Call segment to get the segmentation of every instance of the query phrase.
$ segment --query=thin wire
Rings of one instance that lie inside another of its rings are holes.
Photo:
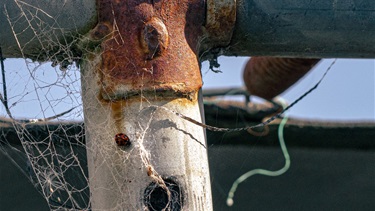
[[[162,108],[163,109],[173,113],[181,118],[186,120],[192,123],[202,127],[209,130],[219,132],[234,132],[247,131],[254,128],[263,127],[267,125],[273,121],[278,118],[281,118],[283,114],[308,95],[309,94],[317,88],[326,76],[329,71],[335,63],[337,59],[334,59],[332,63],[330,65],[317,83],[311,88],[293,102],[288,106],[284,108],[281,112],[271,117],[265,121],[253,126],[249,126],[240,128],[224,128],[216,127],[204,124],[184,115],[175,111],[160,106],[152,105],[150,107]]]
[[[45,122],[53,120],[58,118],[64,115],[69,113],[77,107],[74,107],[68,110],[53,116],[45,118],[35,119],[24,120],[23,122],[30,123]]]
[[[285,144],[284,135],[284,129],[286,122],[287,124],[288,119],[287,115],[284,115],[284,117],[279,125],[278,130],[278,135],[279,141],[285,160],[285,164],[281,169],[274,171],[272,171],[264,169],[253,169],[242,175],[233,183],[228,195],[226,202],[228,206],[232,206],[234,203],[233,197],[239,184],[241,183],[250,177],[257,174],[268,176],[279,176],[285,173],[289,168],[291,163],[289,154],[287,148]],[[278,101],[280,101],[284,109],[287,107],[285,101],[281,99]]]
[[[2,75],[3,89],[3,96],[0,92],[0,100],[4,106],[7,113],[10,118],[13,119],[12,115],[9,109],[8,104],[7,90],[5,74],[5,72],[4,59],[5,61],[4,57],[3,59],[2,50],[0,46],[0,55],[1,71]]]
[[[221,128],[208,125],[204,124],[184,115],[172,110],[160,106],[152,105],[150,107],[162,108],[163,109],[173,113],[179,117],[209,130],[219,132],[233,132],[246,131],[254,128],[266,126],[267,125],[274,120],[281,117],[287,111],[304,98],[318,87],[332,67],[336,62],[335,58],[317,83],[311,88],[298,98],[292,103],[288,107],[282,99],[280,103],[282,104],[283,110],[279,113],[273,116],[267,120],[263,122],[253,126],[244,127],[240,128]],[[285,165],[281,169],[274,171],[267,170],[263,169],[254,169],[246,173],[238,178],[233,184],[228,194],[228,197],[226,202],[228,206],[232,206],[234,202],[233,197],[238,185],[248,178],[253,175],[259,174],[267,176],[278,176],[283,174],[289,169],[290,165],[290,157],[286,147],[284,138],[283,133],[284,127],[288,119],[286,114],[279,125],[278,131],[278,135],[279,141],[285,160]]]
[[[3,88],[3,96],[0,92],[0,100],[4,106],[7,113],[10,118],[14,120],[14,119],[9,109],[8,103],[7,90],[6,80],[5,73],[5,66],[3,61],[6,59],[4,57],[3,59],[2,50],[0,46],[0,61],[2,78]],[[29,122],[33,123],[40,122],[44,122],[52,120],[62,116],[70,112],[76,108],[77,107],[75,107],[56,115],[46,118],[36,119],[32,119],[24,121],[22,122]]]

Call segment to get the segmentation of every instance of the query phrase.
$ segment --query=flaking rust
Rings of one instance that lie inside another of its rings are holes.
[[[101,45],[101,63],[97,68],[100,73],[101,95],[104,100],[115,101],[135,96],[142,95],[169,97],[182,97],[193,98],[202,85],[201,76],[197,57],[200,38],[205,19],[205,0],[159,1],[149,1],[129,0],[125,1],[111,0],[98,0],[99,14],[98,13],[99,22],[97,27],[98,31],[92,32],[94,37],[105,38]],[[109,34],[106,29],[110,29]]]
[[[227,47],[231,40],[236,20],[236,0],[206,0],[207,8],[205,27],[205,33],[208,39],[205,39],[204,48],[208,49],[213,48]]]

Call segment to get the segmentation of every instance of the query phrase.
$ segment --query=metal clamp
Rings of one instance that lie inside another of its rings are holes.
[[[205,27],[208,40],[206,43],[210,48],[221,47],[225,47],[230,43],[234,28],[236,20],[236,0],[207,0],[206,22]]]

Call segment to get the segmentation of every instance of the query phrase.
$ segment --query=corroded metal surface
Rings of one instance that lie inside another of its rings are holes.
[[[321,60],[319,59],[286,58],[270,57],[252,57],[248,62],[245,67],[243,75],[245,84],[250,94],[255,95],[261,97],[265,99],[271,99],[275,97],[284,91],[291,86],[301,78],[317,64]]]
[[[82,87],[87,143],[89,149],[87,154],[90,179],[91,205],[94,210],[148,210],[149,205],[159,210],[173,210],[175,198],[174,189],[169,190],[167,179],[172,178],[181,188],[181,203],[177,206],[183,206],[183,210],[212,210],[211,190],[204,128],[195,127],[170,111],[183,113],[202,122],[199,92],[202,84],[198,58],[199,42],[204,33],[203,28],[205,21],[205,0],[160,1],[122,0],[98,0],[99,13],[98,26],[91,32],[90,37],[101,42],[99,53],[89,58],[82,69]],[[153,182],[161,187],[152,185],[154,191],[161,188],[167,194],[157,194],[156,199],[145,191]],[[129,139],[131,145],[125,148]],[[113,137],[118,138],[116,143]]]
[[[230,42],[235,24],[236,18],[236,0],[207,0],[207,8],[205,28],[206,32],[208,46],[204,46],[207,48],[218,47],[223,47],[227,46]]]
[[[193,98],[192,93],[197,92],[202,85],[199,64],[197,58],[199,37],[203,34],[202,29],[205,19],[205,4],[203,0],[164,1],[141,1],[133,0],[129,1],[105,0],[99,0],[99,25],[109,25],[111,30],[109,36],[101,45],[103,52],[101,56],[102,62],[97,69],[100,73],[100,83],[102,83],[102,97],[106,100],[117,100],[130,97],[135,95],[146,94],[165,96],[181,96]],[[100,35],[100,32],[92,32]]]

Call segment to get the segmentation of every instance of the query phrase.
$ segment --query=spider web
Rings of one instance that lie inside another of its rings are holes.
[[[61,9],[54,14],[49,14],[42,10],[38,4],[32,5],[19,1],[15,1],[21,12],[19,15],[14,15],[5,8],[4,13],[8,21],[7,26],[11,28],[18,45],[18,49],[24,57],[23,59],[8,59],[4,60],[5,72],[2,77],[2,113],[7,115],[8,119],[2,122],[13,128],[22,145],[23,150],[17,149],[10,139],[1,139],[0,144],[0,150],[4,153],[23,171],[26,176],[43,196],[52,210],[89,210],[91,206],[91,191],[108,187],[90,187],[89,182],[92,177],[88,171],[87,152],[97,152],[103,159],[103,167],[110,169],[107,176],[115,178],[115,184],[108,188],[115,195],[123,199],[134,196],[130,195],[128,191],[124,191],[124,185],[131,183],[131,179],[119,178],[123,173],[122,166],[126,164],[134,168],[142,168],[150,171],[153,183],[163,186],[173,186],[172,182],[164,182],[157,173],[152,164],[153,160],[161,159],[162,155],[151,155],[149,152],[152,147],[149,143],[142,142],[153,137],[149,133],[150,124],[154,124],[166,115],[177,115],[180,119],[175,122],[167,122],[177,129],[188,121],[195,124],[192,120],[200,120],[198,116],[187,117],[175,112],[174,108],[153,105],[153,96],[142,95],[142,104],[132,112],[142,114],[131,138],[138,144],[130,150],[114,150],[115,146],[111,143],[106,145],[86,144],[85,139],[83,104],[81,98],[81,80],[85,83],[92,83],[81,79],[81,68],[77,65],[87,62],[81,56],[82,52],[89,53],[96,53],[95,45],[86,45],[84,35],[80,35],[78,30],[73,37],[71,32],[65,34],[67,39],[56,41],[57,34],[66,32],[57,23]],[[23,47],[19,42],[26,28],[19,28],[20,21],[29,29],[35,33],[30,40],[37,40],[42,47],[41,51],[31,54],[23,50],[28,46],[28,41]],[[109,136],[113,133],[111,119],[111,114],[103,112],[101,124],[96,127],[108,128],[107,134],[97,134],[93,131],[90,136]],[[125,202],[121,201],[114,201],[113,210],[117,210],[124,206]],[[197,149],[206,147],[199,140],[195,140]],[[112,162],[112,154],[122,159],[117,162]],[[99,109],[93,105],[88,104],[85,109]],[[133,161],[135,156],[141,157],[141,160]],[[44,63],[34,62],[39,60],[39,61],[53,61]],[[173,188],[172,195],[179,191]],[[206,126],[194,126],[200,129]],[[128,156],[122,155],[126,151]],[[79,43],[81,48],[76,48]]]
[[[80,53],[73,48],[82,37],[78,31],[65,31],[64,27],[58,24],[58,20],[65,18],[74,24],[76,20],[72,20],[64,15],[71,9],[69,5],[77,6],[63,1],[53,3],[54,8],[49,8],[49,13],[44,10],[49,5],[39,1],[25,1],[6,1],[1,7],[1,14],[8,21],[1,24],[11,31],[14,39],[13,53],[21,55],[24,59],[2,59],[2,82],[3,88],[1,93],[2,106],[0,111],[8,117],[2,120],[6,128],[12,128],[7,132],[3,132],[4,138],[0,142],[0,150],[12,160],[21,170],[43,196],[52,210],[78,210],[87,210],[90,206],[90,199],[86,155],[86,146],[84,142],[83,113],[81,94],[80,68],[74,62],[80,60]],[[37,61],[51,61],[53,62],[42,63]],[[12,138],[13,130],[17,138]],[[18,148],[18,144],[22,144],[22,149]],[[64,39],[57,38],[64,34]],[[18,139],[21,143],[14,143]]]
[[[84,109],[81,97],[81,87],[93,87],[89,85],[96,82],[94,73],[82,71],[90,77],[81,78],[81,70],[78,64],[85,64],[87,69],[95,69],[89,66],[95,64],[96,60],[91,58],[87,62],[81,55],[91,53],[99,57],[95,44],[86,45],[86,37],[77,33],[65,32],[63,28],[57,24],[62,11],[50,14],[41,9],[44,5],[34,4],[28,4],[22,1],[15,1],[20,13],[15,15],[5,6],[3,11],[16,41],[19,53],[24,57],[22,61],[10,59],[5,60],[5,65],[3,69],[2,82],[3,87],[2,94],[3,111],[11,120],[6,122],[15,130],[22,145],[23,151],[17,149],[7,140],[1,141],[1,148],[20,168],[44,197],[51,210],[86,210],[91,209],[92,195],[97,190],[125,201],[113,201],[110,209],[115,210],[135,205],[126,204],[125,199],[131,197],[137,197],[131,194],[131,182],[137,178],[121,178],[125,171],[137,168],[146,169],[147,173],[154,185],[153,190],[158,186],[167,191],[168,198],[177,194],[178,190],[172,188],[170,194],[166,187],[173,186],[172,181],[162,179],[151,162],[167,157],[173,158],[178,155],[153,155],[149,153],[154,146],[144,140],[155,139],[149,125],[156,124],[167,116],[176,122],[164,122],[177,130],[176,139],[182,140],[188,137],[196,143],[193,152],[207,149],[200,139],[180,131],[190,120],[189,126],[200,130],[213,128],[202,124],[195,126],[191,125],[199,122],[200,116],[185,116],[174,107],[155,105],[153,99],[157,96],[141,95],[142,101],[139,106],[129,111],[140,115],[135,115],[136,119],[126,120],[134,123],[134,131],[127,135],[136,143],[135,148],[117,150],[113,143],[94,142],[86,144],[84,140],[85,136],[96,137],[96,140],[104,140],[113,133],[118,126],[112,122],[113,117],[111,113],[94,102],[85,105],[86,111],[95,111],[100,114],[94,124],[89,121],[94,118],[83,117]],[[98,154],[97,158],[104,163],[98,164],[97,169],[103,168],[107,173],[106,177],[114,179],[111,186],[107,187],[100,181],[96,181],[99,186],[89,186],[89,181],[95,180],[95,168],[89,175],[88,168],[87,153],[94,153]],[[35,39],[42,50],[35,52],[26,52]],[[85,90],[86,99],[95,99],[96,90]],[[28,29],[33,35],[30,41],[23,45],[24,34]],[[85,118],[90,128],[99,128],[85,133],[82,122]],[[21,160],[14,159],[9,149],[13,150]],[[180,207],[182,203],[170,201],[171,206]],[[58,34],[65,34],[65,39],[57,40]],[[198,189],[203,184],[189,184]],[[29,164],[31,168],[24,168],[25,163]],[[247,130],[250,128],[233,129],[234,130]],[[41,63],[36,61],[53,61],[45,63]],[[233,130],[225,128],[225,132]]]
[[[115,142],[101,144],[97,142],[86,144],[84,140],[86,135],[83,124],[83,104],[81,98],[81,87],[96,81],[89,79],[82,79],[80,63],[88,67],[96,62],[92,57],[90,62],[81,56],[83,52],[87,55],[94,55],[99,58],[97,50],[98,43],[87,43],[87,38],[77,30],[66,31],[59,23],[58,19],[65,18],[63,14],[68,4],[64,2],[58,2],[61,7],[54,8],[52,15],[41,8],[46,8],[43,2],[31,1],[31,3],[16,0],[4,3],[2,14],[6,17],[7,22],[5,26],[11,29],[15,46],[12,53],[20,55],[24,59],[2,59],[3,65],[1,107],[2,111],[7,117],[3,121],[6,126],[12,129],[20,142],[15,144],[8,131],[0,143],[0,150],[5,154],[15,163],[43,196],[51,210],[91,210],[92,194],[97,190],[117,196],[110,206],[112,210],[118,210],[122,207],[136,206],[126,204],[126,198],[137,197],[130,194],[132,189],[131,178],[120,178],[130,168],[139,169],[145,172],[141,178],[150,180],[151,191],[145,193],[151,195],[161,187],[161,192],[166,191],[171,210],[182,206],[180,201],[173,201],[180,190],[174,187],[174,178],[161,178],[152,164],[154,160],[159,160],[165,157],[171,158],[179,155],[152,155],[148,152],[155,146],[143,140],[152,140],[155,136],[150,129],[150,124],[156,124],[167,117],[164,110],[149,108],[156,95],[141,95],[142,101],[140,105],[130,112],[136,113],[134,132],[129,135],[135,146],[128,149],[123,149],[115,146]],[[113,137],[114,128],[123,128],[114,126],[112,113],[94,103],[85,105],[87,110],[95,111],[101,115],[99,124],[91,123],[89,117],[88,125],[106,129],[104,134],[93,130],[88,136],[93,137]],[[104,168],[113,182],[110,188],[97,181],[98,186],[89,186],[89,181],[96,180],[95,169],[89,175],[88,168],[87,153],[96,153],[103,162],[96,168]],[[180,128],[186,128],[186,121],[182,119],[178,122],[165,122],[176,130],[176,139],[192,139],[191,135],[183,132]],[[192,151],[206,151],[204,144],[194,137],[195,141]],[[87,90],[88,99],[95,98],[96,90]],[[12,8],[8,7],[12,2],[16,6],[17,12]],[[203,136],[203,128],[195,127],[199,131]],[[168,147],[167,140],[163,141],[163,147]],[[22,149],[14,147],[18,144],[22,144]],[[199,184],[188,184],[194,186],[199,190]],[[64,39],[57,39],[63,33]],[[202,116],[193,116],[195,120]],[[169,130],[169,128],[162,128],[159,130]],[[91,75],[93,79],[98,76]],[[210,179],[205,179],[208,184]],[[123,168],[126,164],[129,168]],[[169,165],[174,165],[172,161]]]
[[[52,209],[67,208],[77,208],[84,209],[88,207],[89,191],[87,182],[88,176],[86,165],[86,161],[82,158],[86,157],[86,150],[84,142],[82,104],[80,96],[80,77],[79,70],[74,66],[63,72],[57,68],[50,68],[51,63],[41,64],[31,62],[27,59],[22,62],[8,58],[5,62],[6,71],[5,75],[9,109],[2,108],[4,115],[8,109],[13,119],[6,122],[14,128],[23,148],[23,152],[12,147],[11,140],[3,140],[0,145],[4,152],[9,154],[8,150],[13,148],[19,156],[27,158],[27,163],[17,163],[22,170],[28,162],[32,168],[25,173],[35,186],[43,195]],[[66,124],[59,123],[66,122]]]

